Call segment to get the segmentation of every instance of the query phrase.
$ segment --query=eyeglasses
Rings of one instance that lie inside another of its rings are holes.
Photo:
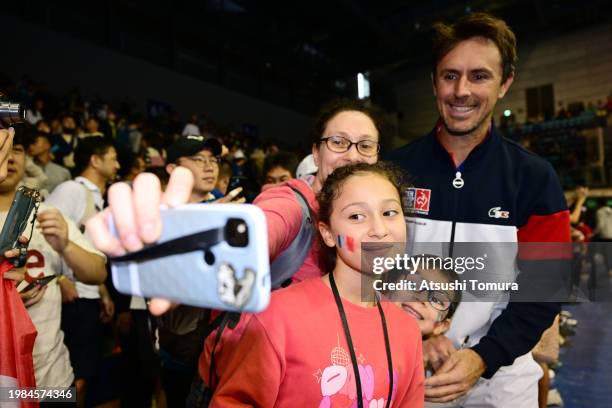
[[[206,157],[199,155],[194,155],[196,156],[191,156],[186,158],[192,161],[197,165],[202,168],[203,168],[208,165],[218,165],[219,161],[219,158],[215,156],[207,157]]]
[[[368,157],[375,156],[380,150],[380,146],[377,142],[369,140],[362,140],[357,142],[353,142],[342,136],[332,136],[320,139],[319,143],[325,143],[329,150],[338,153],[342,153],[346,152],[354,145],[356,145],[357,151],[362,155]]]
[[[441,312],[447,311],[451,308],[452,300],[450,294],[444,291],[436,290],[427,290],[413,290],[409,291],[412,298],[417,301],[428,301],[433,308]],[[414,280],[417,288],[422,286],[420,284],[423,280],[421,279],[420,281]]]

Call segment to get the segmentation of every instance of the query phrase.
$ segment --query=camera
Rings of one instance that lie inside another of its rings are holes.
[[[16,268],[25,264],[25,260],[27,253],[27,244],[19,243],[19,237],[24,233],[29,223],[34,229],[34,222],[41,199],[39,192],[21,185],[16,193],[3,226],[0,232],[0,255],[9,249],[20,248],[20,255],[11,261]],[[34,211],[34,218],[31,217]]]
[[[9,127],[17,123],[22,123],[25,121],[26,113],[24,108],[22,104],[7,101],[0,99],[0,129],[4,129]]]

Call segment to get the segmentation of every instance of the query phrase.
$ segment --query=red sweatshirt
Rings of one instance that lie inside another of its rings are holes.
[[[350,356],[342,325],[331,289],[320,279],[311,279],[273,293],[270,307],[260,314],[243,317],[242,325],[237,328],[243,336],[223,337],[232,344],[222,342],[219,348],[224,358],[215,359],[220,374],[211,407],[255,406],[260,407],[357,407],[356,388]],[[389,393],[388,369],[382,325],[378,307],[362,307],[343,300],[345,310],[358,360],[365,407],[384,407]],[[384,302],[383,307],[388,327],[395,380],[391,407],[422,407],[424,403],[424,376],[420,332],[414,319],[392,303]],[[208,375],[208,357],[214,336],[210,336],[200,362],[200,372],[206,381]]]
[[[312,210],[317,214],[319,207],[315,195],[310,185],[304,179],[292,179],[283,184],[266,187],[254,200],[254,204],[263,210],[266,218],[268,230],[269,254],[272,261],[293,242],[300,229],[302,221],[302,213],[300,203],[291,187],[295,188],[303,194]],[[313,244],[308,255],[303,264],[293,277],[292,281],[297,282],[314,277],[323,276],[318,266],[318,255],[317,246]]]

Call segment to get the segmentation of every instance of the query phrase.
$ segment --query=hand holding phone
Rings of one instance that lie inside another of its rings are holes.
[[[97,248],[112,256],[118,257],[139,251],[151,244],[155,245],[163,240],[166,223],[162,216],[161,207],[172,208],[188,202],[193,186],[193,174],[188,170],[178,166],[172,173],[166,189],[162,194],[159,179],[150,173],[139,174],[131,186],[124,183],[115,183],[108,190],[109,207],[89,220],[87,224],[87,229]],[[189,270],[199,286],[207,284],[198,275],[190,262],[200,263],[202,269],[213,270],[211,264],[204,267],[201,263],[204,259],[201,251],[169,257],[150,260],[146,268],[154,274],[146,274],[139,261],[116,263],[113,272],[113,279],[117,288],[124,293],[144,293],[141,277],[147,277],[145,287],[152,282],[156,287],[146,296],[153,296],[149,308],[153,314],[159,315],[168,310],[171,304],[167,299],[175,300],[181,302],[194,289],[189,279],[181,279]],[[267,239],[267,228],[261,212],[259,226],[248,230],[250,256],[235,257],[245,263],[247,262],[262,266],[255,270],[256,278],[253,283],[263,295],[247,303],[245,310],[259,302],[258,308],[263,308],[268,301],[270,284]],[[220,222],[220,218],[210,214],[189,219],[177,211],[175,214],[184,229],[215,227],[211,223]],[[199,294],[197,300],[211,301],[219,296],[217,290],[222,279],[214,279],[214,284],[208,288],[215,296],[209,297]],[[225,272],[224,277],[234,278],[234,289],[236,281],[245,278],[243,269],[234,265],[235,274]],[[206,204],[207,210],[212,210],[213,206],[232,211],[238,206],[242,212],[244,206]],[[177,296],[169,296],[167,288],[162,284],[168,281],[174,286],[172,292]],[[164,259],[168,268],[150,267]],[[221,253],[222,257],[217,259],[232,259],[232,253]],[[242,300],[243,296],[233,296],[234,305]],[[225,309],[219,297],[217,304],[219,309]],[[154,282],[159,273],[163,277],[162,281]],[[112,232],[109,223],[109,219],[113,219],[113,225]],[[210,279],[211,273],[199,275]],[[224,291],[229,289],[231,285],[223,285]],[[205,225],[200,225],[201,221],[209,222]],[[216,251],[220,249],[221,245],[216,245]],[[173,257],[181,262],[173,262]]]
[[[239,204],[244,203],[246,202],[246,198],[241,194],[243,190],[242,187],[238,187],[230,191],[224,196],[214,201],[214,203],[220,204],[225,203],[230,203]]]
[[[32,306],[40,301],[43,297],[46,292],[47,286],[39,286],[37,285],[28,291],[24,292],[20,292],[19,294],[26,308]]]
[[[37,287],[41,287],[41,288],[45,286],[55,279],[58,275],[47,275],[49,276],[44,276],[39,278],[35,278],[25,287],[18,292],[23,293],[24,293],[28,292],[34,288]]]
[[[255,196],[259,190],[254,182],[249,178],[245,176],[231,176],[227,189],[228,193],[227,192],[226,196],[231,195],[235,191],[240,188],[240,195],[236,196],[237,199],[243,198],[247,202],[252,202]]]
[[[146,297],[160,297],[184,304],[221,310],[258,312],[267,307],[270,295],[270,280],[266,222],[262,211],[253,205],[211,204],[191,204],[172,209],[161,209],[162,235],[158,241],[138,251],[110,259],[115,287],[123,293]],[[114,231],[112,223],[109,230]]]

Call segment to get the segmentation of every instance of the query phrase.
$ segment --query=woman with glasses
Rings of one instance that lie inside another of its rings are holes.
[[[294,179],[280,185],[267,188],[255,199],[254,204],[262,209],[267,220],[269,252],[271,263],[290,246],[304,226],[303,208],[295,191],[303,196],[313,217],[317,218],[319,208],[316,198],[328,176],[337,168],[358,163],[377,163],[379,150],[379,127],[372,109],[361,100],[337,100],[324,107],[315,122],[312,135],[312,153],[318,169],[316,173],[303,179]],[[142,248],[143,242],[153,242],[158,239],[161,226],[159,215],[156,211],[161,200],[158,182],[155,177],[143,173],[135,180],[133,193],[126,187],[118,188],[112,186],[109,190],[109,202],[120,236],[136,238],[138,242],[122,242],[109,233],[103,214],[88,225],[97,247],[111,255],[117,255]],[[218,373],[223,373],[227,357],[231,355],[233,346],[239,339],[250,315],[243,315],[239,324],[232,330],[226,328],[216,349],[215,360]],[[172,173],[164,199],[164,203],[173,206],[182,204],[188,196],[185,192],[191,187],[190,172],[176,171]],[[294,267],[298,270],[292,277],[293,283],[312,278],[320,278],[323,274],[319,267],[317,246],[311,242],[306,259]],[[163,314],[170,308],[170,302],[154,298],[149,305],[153,314]],[[209,376],[210,355],[202,353],[200,360],[200,375],[206,381]],[[208,339],[214,339],[217,333],[213,332]],[[146,225],[150,228],[139,228]],[[134,202],[140,203],[135,207]]]
[[[266,215],[268,226],[269,254],[272,262],[290,245],[302,228],[302,208],[293,189],[298,190],[306,200],[313,214],[318,214],[318,204],[315,198],[327,178],[336,168],[363,162],[372,164],[377,162],[380,148],[379,139],[379,126],[374,112],[362,100],[337,100],[324,107],[315,122],[312,134],[312,152],[318,171],[312,176],[291,180],[279,186],[266,187],[253,203],[260,207]],[[318,263],[317,249],[312,245],[310,251],[303,264],[293,276],[292,282],[298,282],[308,278],[322,276]]]
[[[336,168],[362,162],[372,164],[377,162],[380,148],[379,139],[379,126],[374,112],[363,100],[342,99],[334,101],[323,108],[315,122],[312,135],[312,152],[318,171],[312,176],[291,180],[283,184],[266,188],[253,202],[262,209],[267,219],[268,231],[269,255],[272,262],[289,247],[298,235],[303,226],[302,207],[295,191],[299,192],[305,199],[315,219],[318,212],[316,197],[326,179]],[[89,227],[93,233],[96,246],[110,255],[116,255],[141,249],[144,242],[155,242],[159,237],[161,225],[158,209],[162,198],[158,179],[150,174],[144,173],[138,176],[133,185],[133,192],[129,187],[113,185],[109,189],[109,211],[113,213],[120,237],[131,237],[128,241],[123,242],[110,233],[104,221],[106,213],[92,219]],[[190,171],[173,171],[163,202],[171,206],[182,204],[189,196],[193,183]],[[292,278],[293,282],[322,275],[318,266],[317,249],[311,244],[307,257]],[[151,305],[152,312],[163,313],[169,306],[169,302],[154,300]]]

